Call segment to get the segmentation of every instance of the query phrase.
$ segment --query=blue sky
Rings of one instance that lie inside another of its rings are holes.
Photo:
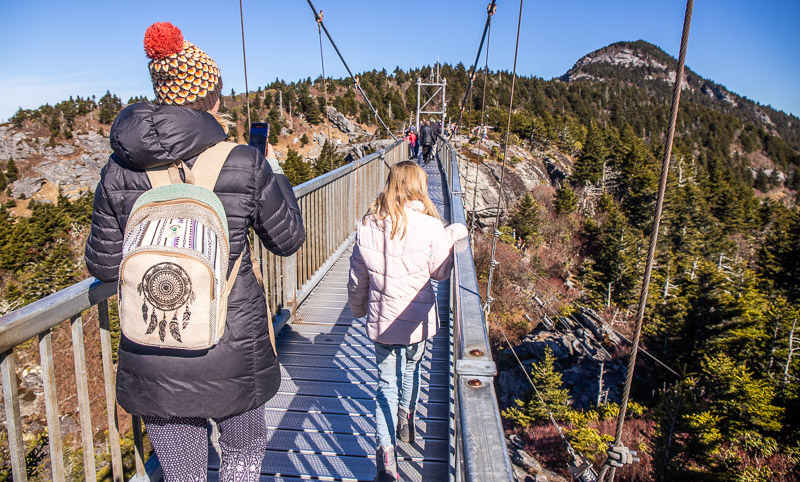
[[[33,2],[0,0],[0,121],[9,118],[19,107],[30,108],[67,99],[70,95],[101,96],[108,89],[125,100],[134,95],[153,96],[141,42],[146,28],[155,21],[171,21],[183,31],[185,38],[208,52],[221,68],[225,93],[244,91],[239,5],[238,1],[204,1],[140,0],[136,2],[81,1],[71,2],[44,0]],[[800,0],[696,0],[686,64],[696,72],[754,100],[800,116],[800,54]],[[399,3],[374,0],[314,0],[315,7],[323,10],[325,23],[353,71],[435,64],[437,56],[442,62],[471,64],[475,56],[489,0],[408,0]],[[581,0],[539,1],[527,0],[524,5],[517,73],[550,79],[566,72],[580,56],[616,41],[645,39],[677,57],[685,0]],[[292,80],[320,76],[319,41],[311,10],[305,0],[244,2],[249,84],[252,90],[277,78]],[[492,69],[511,69],[519,1],[499,1],[492,30],[489,64]],[[342,77],[346,72],[325,40],[326,75]]]

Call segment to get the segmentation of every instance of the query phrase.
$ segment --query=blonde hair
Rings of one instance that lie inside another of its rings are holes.
[[[236,125],[232,120],[229,114],[222,114],[218,112],[210,113],[220,125],[223,129],[226,135],[229,134],[230,128]]]
[[[392,166],[383,190],[371,204],[367,213],[362,220],[365,225],[368,217],[372,216],[377,220],[383,220],[388,217],[392,224],[390,239],[394,239],[395,234],[402,229],[401,240],[406,234],[406,215],[403,207],[408,201],[421,201],[424,206],[424,214],[440,219],[438,213],[427,193],[427,176],[425,172],[419,165],[412,161],[402,161]]]

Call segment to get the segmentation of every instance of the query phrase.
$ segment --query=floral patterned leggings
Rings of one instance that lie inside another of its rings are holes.
[[[154,449],[164,473],[164,481],[207,481],[208,448],[207,420],[203,418],[186,418],[182,417],[166,418],[146,416],[142,417]],[[219,476],[220,482],[257,482],[260,477],[260,470],[267,444],[267,431],[264,405],[252,410],[216,420],[220,433],[220,445],[222,452],[222,460]]]

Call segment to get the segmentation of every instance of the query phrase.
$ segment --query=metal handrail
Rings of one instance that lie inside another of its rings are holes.
[[[98,309],[103,370],[109,431],[108,436],[114,481],[121,481],[123,477],[122,461],[114,379],[108,299],[116,293],[116,283],[105,283],[89,278],[33,303],[0,317],[0,365],[12,474],[15,481],[27,481],[25,463],[26,447],[23,441],[16,373],[16,360],[13,348],[38,336],[42,371],[53,481],[66,480],[55,380],[51,331],[67,319],[71,325],[85,475],[88,482],[96,479],[94,446],[83,330],[82,313],[96,305]],[[268,300],[273,311],[277,329],[290,320],[293,310],[315,286],[351,241],[356,221],[382,187],[391,165],[405,158],[404,143],[400,140],[368,156],[295,187],[294,191],[300,205],[306,227],[307,241],[298,253],[288,258],[282,258],[266,253],[260,242],[255,247],[265,281]],[[142,427],[139,417],[132,417],[137,480],[147,480],[142,443]]]
[[[505,481],[514,480],[506,445],[501,418],[493,383],[496,367],[492,359],[487,330],[482,308],[472,251],[468,238],[456,242],[454,249],[454,268],[451,280],[451,309],[453,318],[454,368],[455,381],[454,404],[455,419],[451,421],[456,440],[455,451],[451,451],[451,467],[455,467],[455,481]],[[440,137],[438,150],[447,181],[451,212],[451,222],[466,223],[458,161],[455,151],[447,139]]]

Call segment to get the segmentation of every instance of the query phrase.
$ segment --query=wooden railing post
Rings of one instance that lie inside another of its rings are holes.
[[[17,382],[16,377],[16,362],[14,353],[12,349],[0,355],[0,369],[2,373],[2,387],[6,413],[6,423],[8,436],[9,452],[12,469],[12,476],[14,481],[27,481],[27,475],[25,461],[25,446],[23,442]]]

